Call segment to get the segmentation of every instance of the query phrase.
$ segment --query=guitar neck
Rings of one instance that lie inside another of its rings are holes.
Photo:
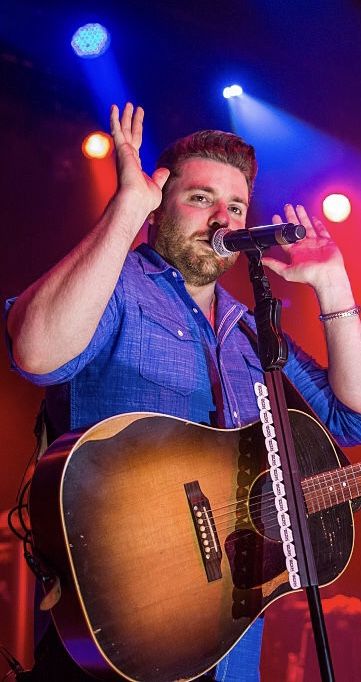
[[[320,511],[357,498],[361,496],[361,462],[344,467],[329,471],[324,472],[307,478],[302,481],[302,487],[305,499],[307,510],[310,514]]]

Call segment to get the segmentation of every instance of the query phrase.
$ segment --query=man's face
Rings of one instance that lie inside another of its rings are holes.
[[[216,255],[210,244],[212,236],[219,227],[225,227],[234,230],[244,228],[248,204],[248,189],[244,174],[235,167],[216,161],[200,158],[185,160],[181,167],[179,176],[174,178],[160,207],[155,213],[151,221],[156,230],[153,244],[158,252],[181,272],[188,283],[195,286],[201,286],[216,280],[219,276],[233,265],[237,259],[238,253],[228,258],[222,258]]]

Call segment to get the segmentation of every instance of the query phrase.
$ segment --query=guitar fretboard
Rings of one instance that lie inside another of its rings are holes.
[[[326,509],[351,500],[361,496],[361,463],[355,464],[318,474],[307,478],[302,481],[302,487],[308,513],[312,513]]]

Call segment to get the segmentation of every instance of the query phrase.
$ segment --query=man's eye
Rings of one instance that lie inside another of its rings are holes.
[[[204,203],[208,202],[208,198],[206,196],[197,194],[198,195],[193,195],[191,196],[191,200],[196,202],[199,203]]]
[[[238,206],[230,206],[230,210],[234,213],[238,215],[242,215],[242,209]]]

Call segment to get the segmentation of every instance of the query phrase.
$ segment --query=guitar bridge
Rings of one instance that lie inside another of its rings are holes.
[[[193,521],[202,558],[208,581],[209,582],[222,578],[221,565],[222,553],[217,533],[210,502],[202,492],[198,481],[193,481],[184,485]]]

